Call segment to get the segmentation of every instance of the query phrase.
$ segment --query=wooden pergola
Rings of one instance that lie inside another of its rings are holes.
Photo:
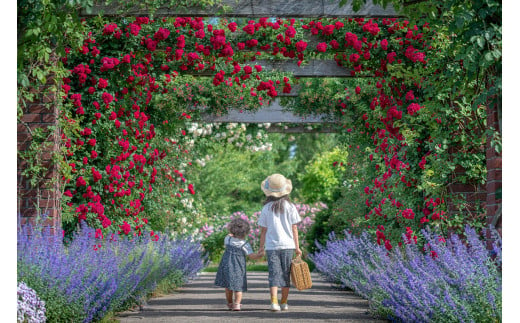
[[[161,17],[241,17],[254,18],[265,17],[308,18],[354,18],[358,17],[371,18],[395,18],[399,16],[391,6],[385,8],[375,5],[369,0],[358,11],[354,11],[351,0],[345,6],[339,6],[339,1],[323,0],[319,1],[303,0],[222,0],[221,4],[210,8],[202,9],[195,4],[191,7],[175,8],[159,8],[154,12],[154,16]],[[203,114],[201,122],[270,123],[277,124],[281,123],[302,124],[290,127],[274,126],[269,128],[271,132],[288,132],[292,133],[305,132],[335,132],[334,127],[325,126],[315,130],[309,130],[304,124],[330,124],[334,122],[328,115],[319,115],[302,117],[283,109],[278,98],[259,110],[242,112],[239,108],[231,108],[227,114],[217,115]],[[343,78],[352,77],[349,69],[340,66],[333,60],[311,60],[299,66],[294,61],[280,60],[256,60],[255,64],[261,65],[263,70],[287,72],[296,77],[305,78]],[[97,4],[88,12],[84,10],[80,13],[84,17],[92,17],[101,14],[108,17],[135,16],[149,16],[149,9],[145,7],[137,7],[120,12],[118,4],[107,5]],[[213,76],[208,72],[197,73],[190,70],[189,74],[199,76]],[[298,86],[288,96],[297,96]]]

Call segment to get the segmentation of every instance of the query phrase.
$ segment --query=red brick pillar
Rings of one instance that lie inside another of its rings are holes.
[[[49,93],[48,86],[40,89],[34,89],[35,97],[34,102],[27,102],[22,116],[17,125],[17,145],[18,149],[17,166],[17,213],[20,219],[20,224],[35,223],[38,216],[46,215],[43,225],[50,227],[53,232],[61,227],[60,199],[61,195],[60,184],[57,165],[53,158],[53,154],[59,150],[58,105],[56,93]],[[43,179],[35,183],[31,183],[32,175],[23,176],[22,172],[28,168],[28,164],[20,154],[27,151],[33,142],[32,134],[36,128],[44,128],[46,135],[45,143],[36,146],[37,150],[35,155],[43,169],[41,175]]]
[[[491,145],[491,138],[487,137],[486,150],[487,182],[486,181],[487,195],[486,203],[487,211],[487,224],[495,224],[496,229],[502,234],[502,222],[501,211],[497,214],[497,210],[501,209],[502,197],[501,189],[502,187],[502,154],[497,152]],[[496,130],[499,131],[500,127],[499,123],[500,121],[500,117],[498,113],[498,105],[494,105],[487,108],[487,126]]]

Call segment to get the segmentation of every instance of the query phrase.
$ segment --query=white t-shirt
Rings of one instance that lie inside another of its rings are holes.
[[[271,210],[272,202],[265,204],[261,212],[258,222],[259,226],[267,228],[264,250],[296,249],[293,236],[292,225],[301,222],[301,219],[295,206],[291,203],[284,201],[284,209],[282,214],[275,213]]]
[[[239,239],[228,235],[229,236],[226,236],[224,241],[224,245],[229,245],[240,248],[244,251],[246,255],[249,255],[253,253],[253,250],[250,244],[244,240]]]

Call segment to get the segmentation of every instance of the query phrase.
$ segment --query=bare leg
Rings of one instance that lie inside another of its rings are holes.
[[[277,299],[278,295],[278,287],[276,286],[272,286],[274,287],[270,287],[271,302],[273,303],[278,303]],[[276,299],[276,302],[275,301]]]
[[[225,290],[225,291],[227,303],[229,304],[233,303],[233,291],[228,289],[227,287]]]
[[[236,291],[234,292],[235,296],[235,304],[241,304],[243,293],[240,291]]]
[[[282,287],[282,298],[281,303],[284,304],[282,303],[287,303],[287,301],[289,293],[290,288],[288,287]]]

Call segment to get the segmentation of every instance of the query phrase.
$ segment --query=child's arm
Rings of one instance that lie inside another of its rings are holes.
[[[302,254],[302,252],[299,246],[299,241],[297,224],[293,224],[292,227],[293,237],[295,245],[295,252],[297,256],[301,256]]]
[[[257,260],[262,258],[263,256],[263,252],[256,252],[258,253],[253,253],[248,255],[248,258],[253,260]]]
[[[265,227],[260,227],[261,229],[260,243],[259,248],[259,252],[264,252],[264,249],[266,237],[267,228]]]

